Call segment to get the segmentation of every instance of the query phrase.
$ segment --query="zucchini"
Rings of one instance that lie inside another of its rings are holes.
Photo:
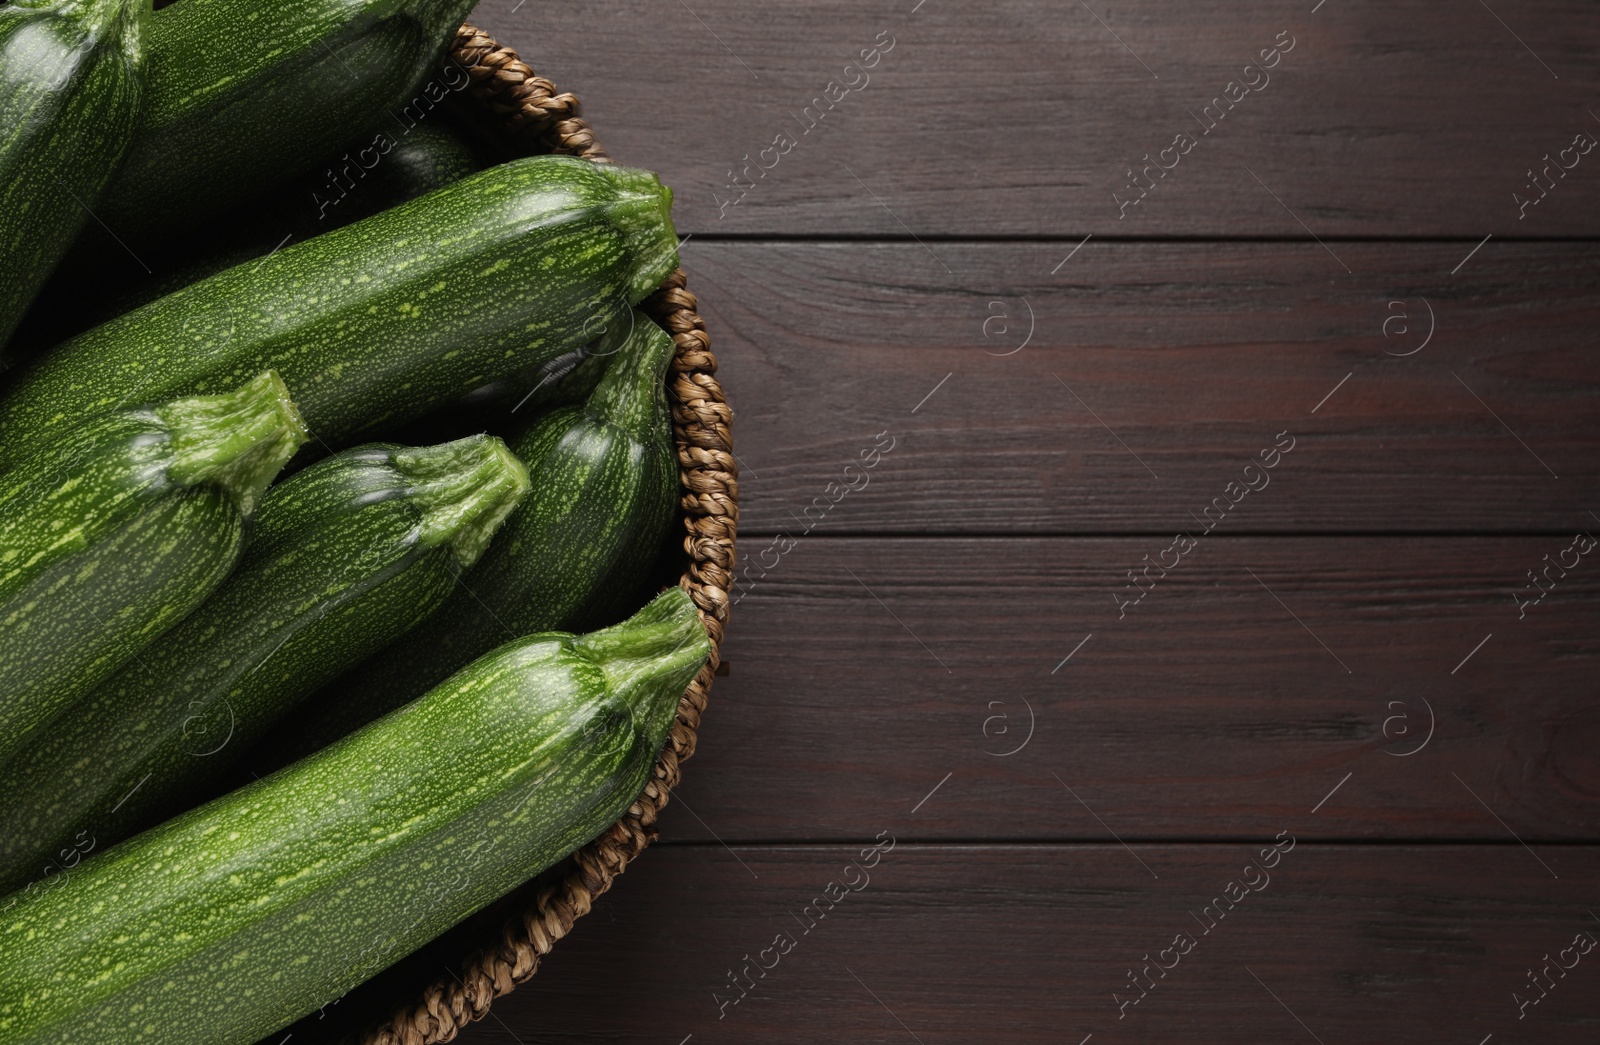
[[[494,532],[529,487],[525,470],[498,438],[480,436],[420,450],[373,444],[324,460],[267,491],[257,515],[249,546],[236,572],[206,602],[48,726],[0,772],[0,892],[44,873],[57,853],[85,832],[101,848],[151,826],[188,805],[197,787],[216,777],[236,753],[295,706],[310,691],[426,617],[446,599],[460,571],[475,562]]]
[[[96,1045],[247,1045],[328,1002],[562,858],[612,824],[644,788],[686,686],[705,662],[711,647],[691,598],[674,586],[625,624],[587,635],[542,634],[515,641],[481,658],[424,697],[321,753],[89,858],[45,887],[0,902],[0,1043],[16,1045],[92,1042]]]
[[[141,41],[151,0],[15,0],[0,9],[0,273],[0,346],[4,345],[30,304],[97,205],[138,126],[143,87],[145,50]]]
[[[614,314],[648,294],[677,265],[669,192],[653,174],[566,157],[536,157],[494,167],[416,200],[211,277],[71,339],[24,369],[0,405],[0,469],[12,464],[23,447],[51,438],[120,401],[129,382],[141,382],[156,395],[173,396],[212,391],[270,367],[280,371],[312,431],[326,444],[346,445],[361,432],[409,419],[440,403],[580,346],[597,316]]]
[[[146,271],[113,244],[72,251],[43,289],[15,334],[15,351],[30,357],[70,337],[228,268],[268,255],[290,242],[300,242],[419,197],[467,176],[484,166],[471,146],[450,129],[435,123],[418,125],[403,137],[380,130],[365,136],[315,174],[227,214],[202,233],[178,236],[158,250],[140,250],[140,258],[153,271]],[[377,141],[383,141],[379,161],[369,168],[362,157],[373,157]],[[94,286],[97,293],[86,298],[83,287]],[[328,189],[330,181],[342,192]]]
[[[227,576],[241,552],[245,523],[267,485],[302,442],[305,430],[277,375],[269,371],[231,393],[112,413],[78,425],[72,441],[49,447],[0,478],[0,759],[24,743],[28,732],[90,689],[191,610]]]
[[[616,620],[632,608],[668,532],[679,484],[663,377],[675,349],[671,336],[636,309],[631,322],[597,345],[596,356],[614,358],[588,402],[551,412],[511,444],[528,469],[533,490],[511,515],[497,540],[436,615],[331,685],[325,698],[269,745],[267,765],[310,752],[418,696],[491,648],[518,635],[547,630],[583,630]]]
[[[454,89],[465,86],[469,74],[452,63],[434,78],[456,31],[473,7],[473,0],[283,0],[265,5],[257,0],[183,0],[160,10],[150,21],[148,37],[151,71],[142,125],[108,190],[100,214],[108,227],[129,241],[147,240],[176,228],[197,226],[300,175],[368,127],[376,114],[390,113],[393,129],[414,126]]]

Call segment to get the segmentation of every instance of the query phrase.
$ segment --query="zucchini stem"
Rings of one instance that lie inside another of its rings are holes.
[[[270,369],[232,392],[177,400],[154,408],[153,412],[169,427],[173,454],[167,475],[185,485],[213,484],[231,493],[246,516],[251,514],[268,485],[308,437],[308,431],[277,372]]]
[[[619,198],[607,208],[611,219],[624,236],[628,253],[633,262],[629,298],[633,303],[642,300],[657,288],[678,266],[678,238],[671,218],[672,192],[654,172],[600,163],[597,167],[615,186]]]
[[[598,666],[606,678],[607,690],[632,710],[636,724],[656,748],[665,742],[681,695],[711,653],[710,641],[692,598],[676,585],[666,590],[627,621],[574,639],[574,648]]]
[[[529,491],[530,483],[526,470],[500,438],[486,435],[477,435],[436,446],[404,449],[394,453],[393,465],[413,486],[406,494],[423,514],[419,543],[425,548],[450,543],[462,570],[475,564],[504,520]]]

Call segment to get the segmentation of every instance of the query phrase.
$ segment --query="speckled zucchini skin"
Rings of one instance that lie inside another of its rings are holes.
[[[106,193],[101,218],[119,236],[134,243],[173,228],[201,223],[303,173],[371,124],[374,114],[390,112],[395,134],[422,118],[468,74],[452,67],[450,81],[436,79],[454,32],[474,7],[471,0],[184,0],[159,10],[148,24],[150,75],[143,121],[123,164]]]
[[[335,682],[306,717],[278,735],[265,763],[274,767],[332,741],[412,699],[491,648],[519,634],[555,629],[581,630],[615,622],[642,602],[642,583],[665,540],[679,488],[664,378],[675,347],[669,335],[637,309],[630,320],[596,346],[597,354],[611,357],[603,378],[583,405],[563,408],[543,417],[511,445],[528,468],[533,491],[515,510],[494,543],[437,614]]]
[[[14,0],[0,9],[0,274],[0,346],[4,345],[26,309],[90,216],[140,123],[145,51],[141,40],[151,0]]]
[[[582,637],[548,633],[510,643],[475,662],[429,694],[323,752],[85,861],[52,887],[0,901],[0,1043],[7,1045],[247,1045],[338,996],[591,839],[625,810],[645,785],[685,687],[709,654],[709,642],[690,597],[673,587],[624,625]]]
[[[254,740],[316,687],[422,620],[439,606],[528,487],[526,472],[499,439],[481,435],[434,448],[371,445],[326,459],[271,489],[263,499],[248,549],[234,574],[205,603],[65,712],[37,730],[0,775],[0,893],[55,870],[81,837],[102,849],[194,804],[196,789],[217,776]]]
[[[319,444],[336,449],[364,430],[405,419],[520,369],[544,362],[589,341],[596,321],[642,299],[676,266],[676,239],[670,220],[670,194],[653,174],[563,157],[536,157],[494,167],[409,203],[211,277],[69,340],[23,370],[0,405],[0,468],[8,467],[27,446],[111,408],[136,386],[144,397],[178,396],[229,387],[268,367],[279,370]]]
[[[113,413],[80,426],[73,440],[48,447],[0,479],[0,759],[26,742],[28,732],[74,701],[190,611],[224,579],[239,558],[246,520],[266,486],[304,439],[304,430],[276,375],[267,373],[232,393]]]

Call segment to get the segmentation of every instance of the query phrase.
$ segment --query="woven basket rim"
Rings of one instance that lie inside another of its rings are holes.
[[[396,1004],[382,1022],[349,1039],[362,1045],[434,1045],[452,1040],[466,1024],[488,1015],[492,1001],[533,976],[540,960],[655,837],[657,817],[679,780],[681,763],[692,755],[729,615],[737,518],[737,469],[731,446],[731,414],[719,383],[707,333],[680,267],[642,306],[676,341],[670,383],[674,444],[680,468],[680,514],[685,562],[678,584],[694,599],[711,641],[711,657],[680,699],[676,719],[643,793],[615,824],[562,862],[558,879],[541,876],[510,894],[513,910],[493,938],[483,942],[414,997]],[[514,143],[529,151],[575,155],[597,162],[611,162],[579,111],[578,100],[537,75],[515,52],[468,22],[459,28],[449,58],[468,72],[467,99],[501,125]]]

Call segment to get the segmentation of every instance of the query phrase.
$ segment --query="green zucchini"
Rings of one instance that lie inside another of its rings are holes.
[[[72,441],[54,444],[0,478],[0,760],[27,740],[28,732],[74,701],[190,611],[228,575],[241,552],[245,524],[266,486],[300,445],[305,431],[277,375],[269,371],[231,393],[112,413],[77,426]]]
[[[271,366],[281,373],[311,429],[325,445],[346,445],[359,433],[405,420],[482,385],[560,355],[586,342],[596,315],[614,315],[645,297],[676,265],[676,239],[669,216],[671,194],[653,174],[566,157],[537,157],[491,168],[419,199],[211,277],[73,338],[22,370],[0,406],[0,469],[9,466],[25,446],[50,438],[118,402],[129,382],[141,382],[157,395],[174,396],[214,390]]]
[[[679,483],[663,377],[675,349],[671,337],[636,309],[631,323],[600,343],[595,354],[613,360],[587,403],[552,411],[511,444],[528,469],[533,490],[511,515],[497,540],[436,615],[328,687],[326,698],[279,735],[265,753],[269,766],[307,753],[409,701],[493,647],[518,635],[547,630],[583,630],[616,620],[633,607],[670,525]]]
[[[674,586],[625,624],[580,637],[552,632],[515,641],[483,657],[422,698],[317,755],[86,860],[45,886],[0,902],[0,1041],[7,1045],[135,1045],[247,1045],[335,998],[592,839],[629,808],[646,783],[686,686],[709,656],[710,644],[691,598]]]
[[[111,243],[73,251],[42,290],[15,334],[14,351],[30,358],[57,343],[207,277],[387,209],[462,179],[484,166],[473,148],[451,129],[436,122],[420,124],[404,135],[380,129],[361,138],[319,172],[222,216],[209,229],[176,235],[157,250],[140,250],[140,258],[149,271]],[[84,286],[96,287],[93,296],[84,295]]]
[[[368,445],[320,462],[268,490],[257,514],[250,544],[236,572],[200,607],[44,729],[0,771],[0,892],[39,876],[84,832],[101,848],[130,836],[185,808],[197,788],[216,777],[235,755],[319,685],[419,622],[444,602],[460,572],[477,560],[493,533],[529,487],[525,470],[498,438],[478,436],[433,448]]]
[[[0,273],[0,346],[4,346],[21,317],[90,216],[139,125],[145,54],[142,38],[151,0],[15,0],[0,9]]]
[[[474,5],[472,0],[285,0],[264,4],[256,0],[182,0],[158,11],[149,24],[150,77],[143,123],[108,191],[100,214],[111,231],[134,243],[183,226],[196,226],[307,171],[370,125],[375,115],[388,112],[395,130],[417,125],[450,92],[466,85],[469,73],[453,63],[439,69],[455,33]]]

